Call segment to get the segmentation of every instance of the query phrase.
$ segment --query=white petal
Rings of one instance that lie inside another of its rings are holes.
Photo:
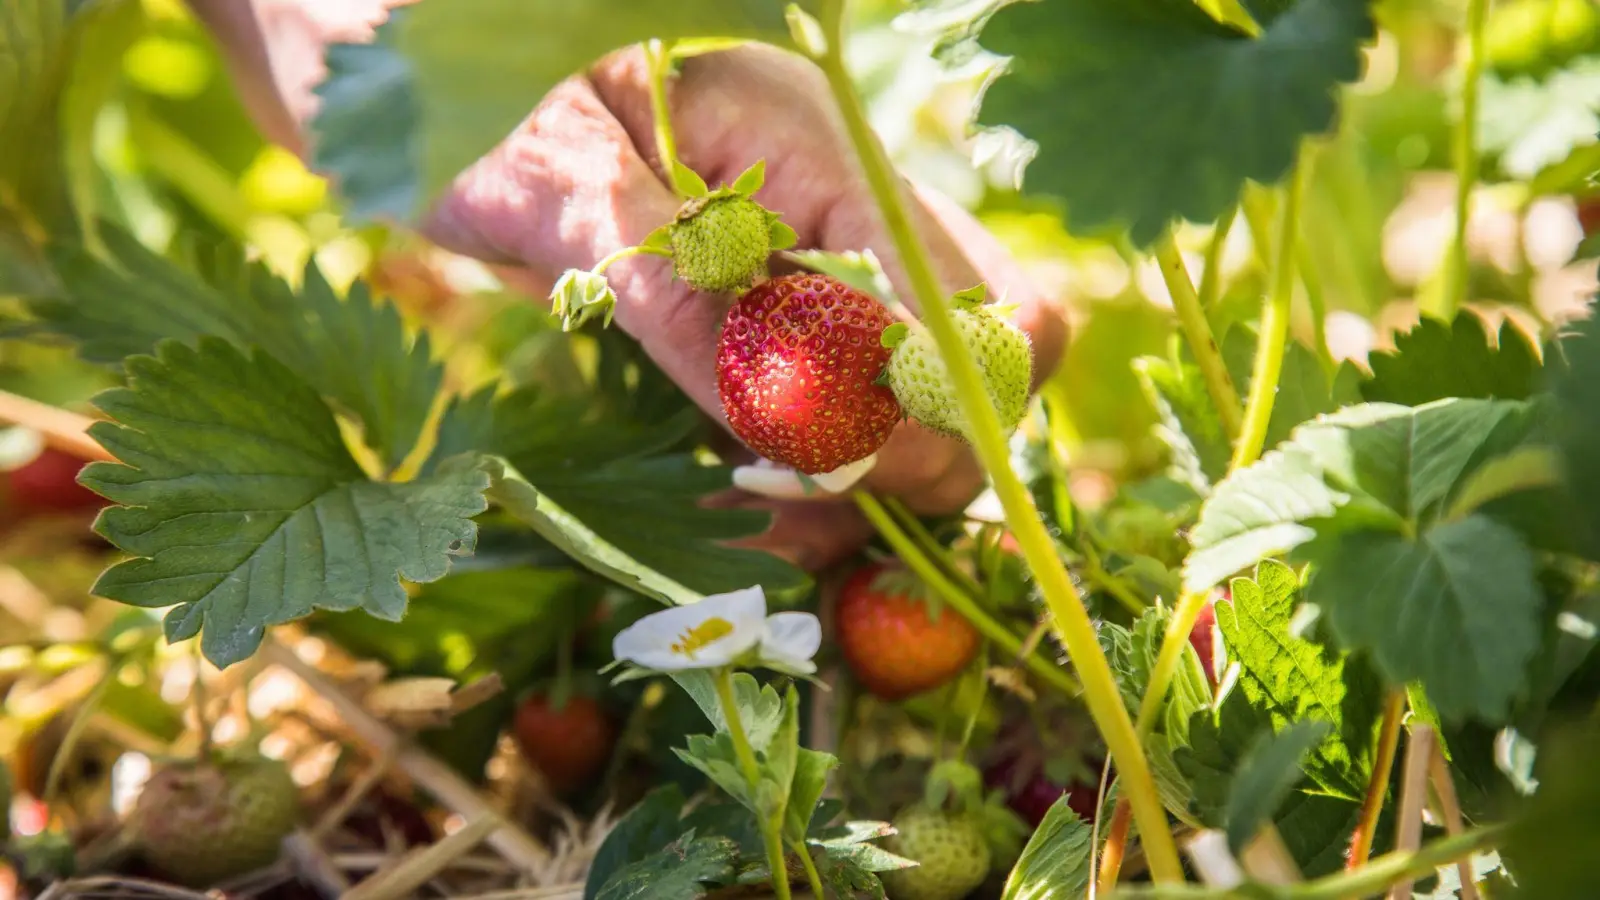
[[[815,671],[812,659],[820,649],[822,638],[820,622],[814,614],[803,612],[781,612],[766,618],[766,634],[761,645],[761,657],[793,670],[808,673]]]
[[[812,480],[825,491],[836,494],[847,490],[872,470],[877,460],[875,452],[861,460],[846,464],[830,472],[812,476]]]
[[[696,603],[666,609],[642,618],[618,634],[613,641],[614,656],[647,668],[664,671],[714,667],[727,664],[759,643],[765,632],[765,596],[760,586],[729,593],[709,596]],[[732,626],[728,633],[695,649],[691,655],[673,649],[683,636],[712,619],[722,619]]]

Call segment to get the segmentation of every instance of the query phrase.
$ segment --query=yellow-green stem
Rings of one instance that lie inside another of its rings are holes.
[[[1273,283],[1262,315],[1257,349],[1243,425],[1235,444],[1230,468],[1236,470],[1254,462],[1262,452],[1272,414],[1288,338],[1295,272],[1299,206],[1306,178],[1303,152],[1291,175],[1279,213],[1278,234],[1274,250]]]
[[[808,848],[803,841],[796,840],[791,842],[792,848],[799,858],[803,868],[811,891],[817,900],[826,900],[827,895],[818,870]]]
[[[678,159],[675,138],[670,119],[670,112],[667,96],[667,80],[670,76],[672,64],[671,44],[663,44],[660,40],[652,40],[646,45],[650,74],[650,98],[654,123],[654,134],[661,166],[671,182],[675,184],[671,174]]]
[[[1039,585],[1060,636],[1078,670],[1089,711],[1104,738],[1132,804],[1154,878],[1163,882],[1182,881],[1184,876],[1177,849],[1146,758],[1087,613],[1025,486],[1011,468],[1006,440],[975,363],[955,327],[932,265],[911,221],[899,178],[872,130],[843,59],[844,0],[826,0],[821,18],[827,38],[827,53],[820,63],[838,104],[849,135],[928,328],[950,373],[960,411],[969,424],[977,457],[989,475],[1012,532]]]
[[[1477,114],[1484,57],[1484,39],[1488,0],[1468,0],[1465,27],[1467,47],[1462,69],[1461,111],[1453,133],[1453,152],[1456,180],[1455,232],[1448,259],[1444,290],[1438,294],[1436,307],[1431,311],[1439,318],[1449,321],[1466,301],[1468,276],[1467,232],[1470,215],[1471,191],[1476,181],[1479,159],[1476,137]]]
[[[879,500],[868,493],[859,490],[854,492],[856,503],[867,518],[906,564],[956,612],[973,624],[977,631],[1009,654],[1019,657],[1037,677],[1070,696],[1080,695],[1083,689],[1067,672],[1037,654],[1030,652],[1023,656],[1024,642],[979,605],[976,595],[970,594],[949,578],[905,532]]]
[[[1203,311],[1215,308],[1221,294],[1222,276],[1222,259],[1225,246],[1233,224],[1238,214],[1238,205],[1234,204],[1229,206],[1219,218],[1213,229],[1213,233],[1204,257],[1204,265],[1198,290],[1198,300]]]
[[[732,685],[732,671],[724,666],[713,673],[713,683],[723,712],[739,766],[749,788],[752,804],[757,804],[761,779],[760,768],[742,723]],[[757,815],[767,854],[773,889],[779,900],[791,900],[792,896],[785,861],[781,835],[774,821],[758,812]]]
[[[1300,282],[1306,292],[1313,333],[1314,350],[1325,373],[1331,382],[1339,365],[1333,356],[1327,338],[1326,325],[1327,314],[1326,297],[1321,280],[1309,247],[1302,241],[1298,246],[1297,254]]]
[[[1371,850],[1395,760],[1406,702],[1404,689],[1394,689],[1389,695],[1381,725],[1376,756],[1363,801],[1358,823],[1353,833],[1347,861],[1347,869],[1354,870],[1366,864]]]
[[[1378,858],[1358,871],[1338,873],[1307,882],[1283,885],[1254,884],[1247,893],[1199,885],[1163,885],[1132,887],[1119,890],[1101,900],[1217,900],[1224,897],[1249,897],[1258,900],[1347,900],[1376,897],[1398,882],[1427,876],[1441,866],[1452,864],[1494,845],[1505,836],[1506,825],[1496,824],[1444,838],[1413,851],[1395,851]]]
[[[897,498],[886,497],[880,502],[904,532],[947,577],[965,590],[971,597],[983,597],[982,587],[969,575],[955,565],[943,547],[922,525],[915,515]]]
[[[609,267],[622,259],[641,254],[670,257],[671,253],[668,249],[646,246],[628,246],[613,252],[598,262],[590,271],[596,275],[602,274]]]
[[[1185,338],[1218,414],[1225,434],[1231,442],[1238,435],[1241,425],[1241,408],[1238,394],[1227,369],[1205,313],[1175,242],[1169,232],[1155,245],[1154,253]]]

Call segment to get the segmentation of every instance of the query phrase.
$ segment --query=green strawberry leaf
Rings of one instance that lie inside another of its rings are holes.
[[[862,867],[854,858],[826,855],[818,863],[818,872],[825,886],[830,887],[836,897],[863,898],[867,900],[886,900],[885,890],[879,877],[873,872]]]
[[[786,815],[785,834],[789,839],[798,839],[810,834],[815,825],[820,824],[815,815],[821,803],[829,772],[840,765],[838,758],[828,753],[800,747],[791,784]]]
[[[408,603],[400,581],[431,582],[448,573],[451,555],[472,552],[477,530],[471,518],[484,511],[488,476],[473,460],[459,459],[409,483],[370,482],[345,448],[337,424],[317,393],[297,373],[259,351],[249,355],[219,338],[201,338],[196,348],[173,340],[158,344],[155,355],[128,359],[129,386],[102,393],[95,402],[113,421],[94,424],[91,432],[121,463],[92,463],[80,479],[118,505],[104,510],[95,529],[135,558],[107,569],[93,588],[100,595],[147,608],[173,607],[165,619],[169,641],[183,640],[203,630],[202,651],[218,666],[232,665],[253,653],[269,626],[301,618],[316,609],[361,609],[386,620],[398,620]]]
[[[767,552],[727,546],[724,542],[767,528],[771,514],[756,510],[708,509],[700,504],[704,496],[731,487],[731,468],[701,465],[688,453],[658,454],[681,443],[699,423],[699,413],[687,408],[659,421],[640,421],[600,408],[588,394],[565,398],[527,388],[495,396],[492,389],[452,400],[442,416],[433,457],[424,469],[460,453],[477,450],[505,458],[516,475],[496,484],[495,495],[508,509],[583,565],[632,589],[675,603],[690,602],[703,595],[760,585],[771,595],[804,589],[810,581],[804,572]]]
[[[1147,246],[1177,218],[1211,222],[1235,199],[1247,179],[1272,184],[1288,173],[1304,136],[1327,131],[1335,124],[1337,89],[1362,75],[1362,46],[1376,35],[1367,0],[1301,0],[1247,4],[1264,31],[1253,39],[1217,22],[1195,4],[1174,0],[1060,0],[1004,5],[981,26],[984,49],[1005,57],[1003,74],[986,87],[979,124],[1013,128],[1032,142],[1029,187],[1063,197],[1079,231],[1126,226],[1135,245]],[[979,4],[983,17],[997,4]]]
[[[1187,745],[1176,748],[1173,755],[1178,769],[1193,787],[1194,812],[1206,826],[1218,828],[1225,827],[1232,781],[1239,761],[1260,736],[1272,734],[1267,717],[1236,691],[1225,697],[1219,708],[1195,711],[1189,724]]]
[[[1541,366],[1538,350],[1508,318],[1492,341],[1479,314],[1462,310],[1449,327],[1436,319],[1425,318],[1412,330],[1395,338],[1395,350],[1373,352],[1368,359],[1373,377],[1361,384],[1361,394],[1366,400],[1416,406],[1451,397],[1472,398],[1526,399],[1534,392]]]
[[[1262,731],[1240,757],[1229,791],[1224,818],[1229,847],[1235,854],[1239,854],[1265,823],[1275,815],[1291,790],[1303,777],[1302,760],[1331,730],[1327,722],[1303,721],[1289,724],[1275,733]]]
[[[790,38],[782,4],[757,0],[599,0],[577,4],[558,0],[464,0],[393,10],[369,44],[333,44],[326,53],[328,76],[316,89],[321,103],[312,123],[315,170],[332,176],[349,202],[345,214],[358,221],[385,217],[408,221],[421,214],[453,179],[506,138],[552,88],[609,52],[654,38],[667,42],[680,39],[723,38],[764,40],[787,47]]]
[[[1528,407],[1518,401],[1449,399],[1414,408],[1385,404],[1366,404],[1347,408],[1296,428],[1289,441],[1223,481],[1206,502],[1190,538],[1195,551],[1185,562],[1185,587],[1192,591],[1205,590],[1264,557],[1292,550],[1322,531],[1354,527],[1415,529],[1434,520],[1461,483],[1507,435],[1501,426],[1518,423]]]
[[[1228,472],[1231,450],[1198,369],[1191,362],[1146,356],[1134,360],[1133,369],[1146,396],[1157,413],[1156,437],[1169,449],[1171,476],[1201,493],[1206,492]]]
[[[1087,891],[1094,874],[1091,867],[1091,852],[1093,845],[1093,828],[1072,810],[1067,796],[1063,795],[1054,802],[1027,843],[1005,882],[1000,900],[1047,900],[1058,897],[1083,897]]]
[[[1291,339],[1286,346],[1272,413],[1264,446],[1269,449],[1284,441],[1295,428],[1319,415],[1332,412],[1360,401],[1359,385],[1362,378],[1362,372],[1348,360],[1339,364],[1330,379],[1314,352],[1301,342]],[[1241,395],[1247,394],[1251,385],[1253,365],[1258,343],[1255,330],[1247,325],[1229,328],[1223,339],[1221,349],[1232,378]],[[1193,359],[1185,344],[1184,351],[1187,359]]]
[[[1339,797],[1307,790],[1292,789],[1280,803],[1273,819],[1279,835],[1306,878],[1318,878],[1342,871],[1345,867],[1351,834],[1360,822],[1362,805]],[[1388,852],[1393,848],[1394,828],[1392,822],[1395,789],[1391,787],[1391,795],[1380,816],[1372,851],[1373,858]]]
[[[1600,132],[1600,110],[1596,109],[1595,98],[1600,95],[1600,58],[1583,58],[1541,80],[1525,77],[1502,78],[1486,75],[1480,87],[1477,139],[1486,156],[1498,160],[1498,168],[1513,179],[1529,180],[1580,152],[1592,149]]]
[[[1258,566],[1253,579],[1239,578],[1231,582],[1231,600],[1216,603],[1217,621],[1231,660],[1240,664],[1235,689],[1266,716],[1272,728],[1282,730],[1297,722],[1318,721],[1332,726],[1306,761],[1306,772],[1323,790],[1359,803],[1371,770],[1374,729],[1381,715],[1382,685],[1364,660],[1344,656],[1291,633],[1291,620],[1296,610],[1299,583],[1293,571],[1281,563],[1267,559]]]
[[[681,787],[673,782],[652,790],[612,826],[592,858],[584,887],[583,900],[595,900],[604,885],[627,866],[645,859],[673,842],[681,833],[680,816],[687,803]]]
[[[62,288],[58,294],[29,304],[41,327],[76,341],[80,354],[89,360],[118,366],[126,356],[150,352],[160,340],[176,339],[191,343],[204,336],[223,338],[241,347],[256,346],[293,370],[334,405],[360,421],[367,443],[390,469],[399,465],[417,444],[442,383],[442,367],[434,361],[426,334],[410,339],[398,312],[390,303],[374,304],[365,283],[356,281],[341,300],[313,262],[306,267],[301,287],[296,291],[260,263],[245,264],[242,247],[209,245],[193,251],[206,256],[212,283],[149,250],[123,230],[103,224],[100,234],[111,260],[103,261],[78,244],[64,243],[49,247],[49,256]]]
[[[739,854],[738,844],[726,837],[699,837],[691,830],[653,855],[629,865],[611,877],[597,893],[594,900],[701,900],[709,895],[706,885],[725,885],[734,882]]]
[[[1501,721],[1524,685],[1526,667],[1540,644],[1540,612],[1545,602],[1536,582],[1534,557],[1515,530],[1485,516],[1478,514],[1432,526],[1413,538],[1397,532],[1368,530],[1320,537],[1303,548],[1316,569],[1307,587],[1307,599],[1320,606],[1341,645],[1370,652],[1377,668],[1392,686],[1420,680],[1443,721],[1454,723],[1473,716],[1488,722]]]
[[[1567,489],[1564,493],[1570,498],[1562,524],[1565,530],[1575,533],[1579,548],[1589,559],[1600,559],[1600,468],[1593,464],[1600,455],[1600,321],[1590,318],[1569,326],[1568,333],[1557,346],[1566,365],[1553,366],[1547,377],[1549,388],[1557,403],[1556,426],[1556,444],[1562,458]]]
[[[815,834],[807,842],[824,849],[830,859],[846,859],[863,871],[875,873],[910,868],[914,862],[870,842],[893,834],[893,826],[886,821],[850,821]]]
[[[771,685],[763,685],[748,673],[740,672],[732,676],[735,701],[747,738],[756,752],[764,752],[780,728],[785,714],[783,700]],[[702,670],[689,670],[673,674],[674,678],[691,697],[719,733],[727,732],[727,723],[710,674]]]
[[[758,817],[762,816],[759,795],[753,792],[740,767],[737,754],[730,735],[723,730],[713,735],[692,735],[687,738],[685,749],[673,748],[673,752],[680,760],[703,774],[736,801]]]

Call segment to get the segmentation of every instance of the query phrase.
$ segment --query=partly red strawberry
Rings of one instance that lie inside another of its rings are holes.
[[[76,512],[106,506],[106,500],[77,482],[77,475],[86,464],[83,459],[51,447],[47,447],[33,460],[6,474],[8,503],[23,514]]]
[[[1576,212],[1579,223],[1585,236],[1593,235],[1600,232],[1600,197],[1587,197],[1578,202]]]
[[[835,613],[838,645],[855,678],[869,691],[882,699],[899,700],[936,688],[950,681],[970,663],[977,651],[980,636],[971,623],[950,608],[932,610],[924,588],[912,574],[899,567],[873,563],[859,569],[843,584]]]
[[[744,443],[766,459],[812,475],[827,473],[876,453],[903,415],[892,391],[876,383],[892,353],[880,343],[883,330],[895,321],[886,308],[872,298],[829,276],[806,273],[768,279],[744,294],[728,311],[720,337],[717,364],[720,396],[731,429]]]
[[[616,725],[604,709],[593,697],[578,693],[569,694],[564,704],[556,704],[547,693],[536,691],[524,698],[517,707],[512,727],[514,738],[524,758],[544,776],[553,792],[559,796],[569,795],[585,786],[600,773],[610,759],[617,736]]]
[[[1202,610],[1189,636],[1189,641],[1198,654],[1208,679],[1214,687],[1218,681],[1213,666],[1214,662],[1215,626],[1216,618],[1214,604],[1208,603]]]

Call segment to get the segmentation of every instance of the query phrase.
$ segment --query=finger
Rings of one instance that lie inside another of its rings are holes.
[[[813,572],[835,564],[846,558],[873,537],[873,529],[851,502],[821,503],[776,501],[751,495],[743,491],[731,490],[706,498],[706,505],[721,508],[753,509],[773,512],[772,524],[763,533],[727,542],[732,546],[769,552],[808,572]]]

